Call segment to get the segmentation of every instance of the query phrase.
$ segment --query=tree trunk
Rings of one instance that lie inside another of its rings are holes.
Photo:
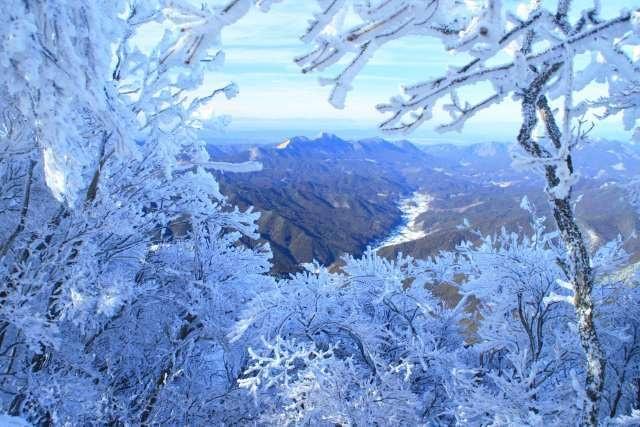
[[[580,425],[596,426],[598,422],[599,405],[604,384],[605,364],[605,357],[598,338],[593,318],[594,308],[592,293],[594,279],[590,263],[590,258],[583,237],[575,220],[569,199],[553,199],[554,210],[554,217],[561,233],[562,238],[569,253],[572,265],[572,283],[575,295],[574,302],[580,340],[587,359],[586,372],[585,399],[582,417]]]
[[[589,253],[582,234],[576,221],[572,207],[570,190],[560,196],[561,192],[553,191],[560,185],[564,185],[557,171],[559,161],[564,161],[569,173],[573,174],[572,158],[569,154],[564,160],[557,160],[557,153],[552,153],[531,136],[537,124],[539,112],[549,138],[558,152],[562,147],[562,134],[556,122],[546,98],[542,93],[546,84],[561,67],[562,63],[555,63],[538,72],[537,76],[522,95],[522,110],[523,122],[518,137],[518,144],[535,160],[540,160],[544,168],[548,194],[557,226],[570,259],[570,265],[565,269],[574,290],[574,303],[580,341],[586,356],[586,373],[585,396],[580,425],[596,426],[598,422],[599,405],[604,384],[605,366],[605,358],[597,334],[593,318],[594,310],[592,295],[594,280]]]
[[[155,381],[152,389],[144,404],[140,417],[140,424],[144,426],[151,425],[150,420],[154,411],[161,392],[170,380],[174,373],[177,362],[180,357],[183,347],[184,341],[191,336],[192,333],[200,329],[204,326],[197,316],[187,312],[183,317],[183,322],[175,338],[176,348],[167,357],[167,362],[158,375]]]

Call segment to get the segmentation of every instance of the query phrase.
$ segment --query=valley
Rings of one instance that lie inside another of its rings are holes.
[[[430,194],[415,191],[411,196],[400,201],[399,208],[402,213],[402,225],[393,230],[387,237],[378,243],[371,245],[377,250],[389,246],[393,246],[409,242],[423,238],[428,234],[419,218],[428,211],[433,198]]]
[[[519,153],[511,153],[509,145],[491,142],[464,146],[446,145],[415,145],[407,141],[388,141],[378,138],[348,141],[331,134],[323,134],[316,138],[296,137],[270,144],[251,146],[209,146],[213,160],[241,162],[258,160],[263,166],[263,170],[246,173],[216,173],[222,190],[232,203],[244,208],[252,206],[262,214],[259,222],[261,237],[271,245],[274,258],[273,274],[284,275],[299,270],[300,264],[316,260],[325,265],[333,265],[345,252],[358,256],[369,246],[376,248],[380,255],[393,257],[400,252],[416,257],[427,257],[441,250],[452,249],[464,240],[477,240],[478,233],[495,233],[503,227],[512,231],[529,230],[530,214],[519,206],[525,194],[536,209],[536,215],[551,218],[541,179],[536,175],[520,172],[512,166]],[[637,147],[612,141],[600,141],[577,150],[575,162],[581,174],[576,190],[576,213],[593,247],[621,235],[628,250],[636,259],[640,253],[640,243],[634,235],[640,227],[632,206],[628,203],[624,186],[629,178],[640,171],[640,151]]]

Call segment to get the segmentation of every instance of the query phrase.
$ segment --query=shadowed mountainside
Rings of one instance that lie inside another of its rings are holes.
[[[217,173],[221,187],[232,203],[244,208],[252,205],[263,214],[259,222],[262,238],[270,243],[274,254],[274,274],[284,274],[298,270],[300,264],[315,259],[326,265],[334,264],[344,252],[359,255],[366,247],[388,236],[403,221],[399,202],[415,191],[427,193],[433,198],[427,211],[418,216],[416,222],[424,231],[424,237],[381,249],[380,254],[393,256],[399,251],[417,257],[425,257],[444,249],[451,249],[464,240],[477,238],[470,230],[458,227],[467,219],[472,229],[492,234],[502,227],[512,230],[528,230],[529,214],[519,206],[523,195],[527,195],[539,215],[551,216],[543,191],[543,182],[534,174],[520,172],[512,167],[514,155],[504,143],[485,143],[466,146],[446,145],[416,146],[407,141],[392,142],[377,138],[354,141],[347,141],[330,134],[323,134],[317,138],[295,137],[276,144],[248,147],[209,147],[213,159],[229,161],[257,160],[263,164],[263,171],[242,174]],[[634,254],[640,253],[640,242],[632,236],[640,226],[637,214],[627,202],[625,192],[621,187],[632,175],[640,173],[640,149],[632,145],[609,141],[601,141],[577,150],[575,162],[583,178],[576,187],[577,214],[592,244],[596,246],[621,234],[627,241],[627,249]]]

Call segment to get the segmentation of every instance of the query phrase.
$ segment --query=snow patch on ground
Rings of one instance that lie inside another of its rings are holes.
[[[493,180],[489,182],[494,186],[500,187],[501,188],[505,188],[509,187],[513,185],[513,181],[493,181]]]
[[[478,201],[467,205],[460,207],[452,209],[452,211],[459,213],[463,213],[468,210],[474,207],[479,206],[485,203],[484,201]]]
[[[425,237],[427,234],[423,228],[423,224],[418,221],[418,217],[429,210],[431,202],[435,199],[427,193],[414,192],[411,196],[405,199],[401,200],[399,207],[403,214],[403,225],[394,230],[391,234],[377,245],[376,250],[386,246],[390,246],[412,241]]]
[[[291,140],[289,139],[288,139],[277,145],[276,146],[277,149],[285,149],[290,144]]]
[[[485,143],[481,145],[480,146],[477,151],[476,154],[481,157],[491,157],[496,155],[497,151],[495,145],[491,143]]]

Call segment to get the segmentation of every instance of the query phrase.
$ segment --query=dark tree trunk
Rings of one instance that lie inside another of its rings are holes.
[[[586,356],[586,373],[585,398],[581,420],[581,425],[596,426],[598,422],[599,405],[604,384],[605,368],[605,358],[597,334],[593,318],[594,308],[592,293],[594,279],[588,250],[572,209],[571,198],[571,189],[565,190],[558,188],[562,183],[557,170],[560,160],[572,175],[573,171],[571,156],[567,155],[566,159],[556,160],[558,153],[552,153],[532,137],[532,133],[538,123],[538,113],[542,119],[548,136],[557,151],[562,147],[562,135],[553,115],[553,112],[542,92],[547,82],[561,67],[561,62],[551,65],[540,71],[532,83],[522,94],[522,107],[523,123],[518,136],[518,144],[535,160],[543,160],[547,190],[555,221],[568,254],[570,265],[565,266],[565,271],[573,287],[574,293],[574,303],[580,341]]]

